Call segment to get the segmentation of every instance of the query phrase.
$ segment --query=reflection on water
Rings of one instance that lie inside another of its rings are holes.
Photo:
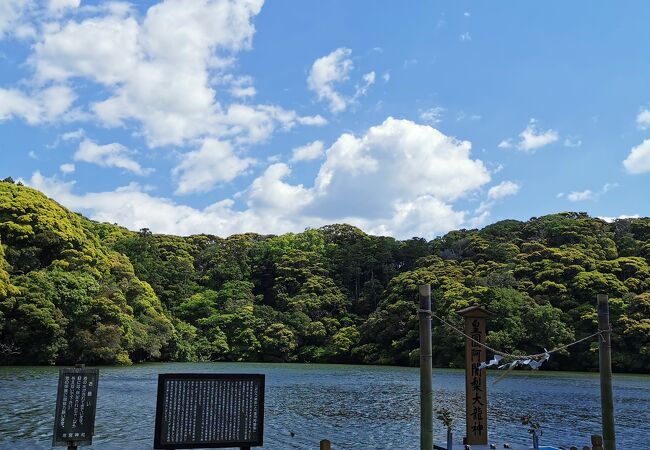
[[[93,449],[152,449],[157,374],[169,372],[241,372],[266,374],[265,450],[315,449],[321,439],[331,439],[334,449],[415,449],[419,447],[418,369],[369,366],[218,363],[204,364],[169,363],[121,367],[100,367],[100,376],[95,436]],[[497,442],[527,442],[528,435],[517,419],[528,412],[536,417],[543,427],[542,443],[578,447],[588,444],[590,434],[600,434],[599,388],[597,375],[583,374],[517,372],[495,386],[488,384],[490,437]],[[25,449],[50,449],[58,369],[50,367],[0,367],[0,448]],[[638,449],[650,436],[650,376],[616,376],[614,380],[618,445],[621,450]],[[448,407],[455,415],[454,435],[460,439],[464,432],[464,380],[462,371],[434,370],[434,407]],[[436,440],[444,441],[443,425],[435,423]]]

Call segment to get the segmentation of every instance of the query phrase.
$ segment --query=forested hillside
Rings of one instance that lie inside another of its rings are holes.
[[[609,293],[613,327],[613,363],[616,371],[650,372],[650,219],[626,219],[608,223],[581,213],[561,213],[523,221],[507,220],[476,230],[458,230],[429,242],[419,238],[399,241],[389,237],[370,236],[350,225],[333,225],[280,236],[245,234],[225,238],[209,235],[182,237],[152,234],[147,228],[134,233],[116,225],[94,222],[65,209],[36,190],[6,182],[0,182],[0,362],[4,364],[29,363],[127,363],[153,360],[358,362],[372,364],[414,364],[418,363],[417,284],[431,283],[435,313],[460,325],[456,310],[478,303],[495,313],[489,324],[488,344],[505,351],[539,352],[593,333],[596,329],[595,294]],[[434,321],[434,364],[444,367],[462,365],[463,341]],[[552,358],[546,368],[595,370],[597,363],[596,342],[573,346],[570,353]]]

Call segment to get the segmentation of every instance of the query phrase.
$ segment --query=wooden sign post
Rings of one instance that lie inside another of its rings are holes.
[[[479,369],[480,364],[486,361],[486,350],[479,343],[484,344],[486,335],[486,320],[490,313],[482,307],[474,306],[457,311],[465,320],[464,332],[474,340],[466,339],[466,362],[465,366],[466,378],[466,444],[473,445],[487,445],[488,440],[487,419],[487,401],[486,370]]]
[[[611,328],[609,314],[609,307],[608,296],[600,293],[597,297],[598,322],[599,330],[602,334],[599,343],[599,367],[600,377],[601,407],[603,434],[603,443],[604,450],[616,450],[614,407],[612,380],[611,355]]]
[[[430,285],[419,285],[419,308],[420,358],[420,394],[421,416],[420,439],[420,450],[430,450],[433,446],[433,406],[432,373],[432,343],[431,320],[431,290]]]

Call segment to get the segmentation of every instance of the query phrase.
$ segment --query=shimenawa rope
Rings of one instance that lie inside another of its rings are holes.
[[[563,350],[567,348],[590,339],[599,335],[603,335],[604,331],[600,331],[575,341],[552,349],[552,350],[537,354],[523,355],[518,355],[500,351],[476,340],[444,319],[438,316],[431,311],[421,309],[417,311],[420,314],[427,314],[434,317],[446,326],[452,330],[468,339],[474,343],[492,352],[496,355],[502,356],[503,358],[519,360],[532,359],[538,359]]]

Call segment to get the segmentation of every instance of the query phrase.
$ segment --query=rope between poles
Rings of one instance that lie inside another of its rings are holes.
[[[525,355],[517,355],[497,350],[481,342],[476,340],[444,319],[440,317],[431,311],[427,310],[419,309],[418,314],[428,314],[435,318],[453,331],[463,336],[476,344],[497,355],[510,359],[538,359],[543,357],[547,354],[552,354],[563,350],[577,344],[591,339],[598,335],[602,336],[604,332],[609,332],[610,330],[599,331],[590,335],[565,345],[559,346],[549,351],[546,351],[542,353]]]

